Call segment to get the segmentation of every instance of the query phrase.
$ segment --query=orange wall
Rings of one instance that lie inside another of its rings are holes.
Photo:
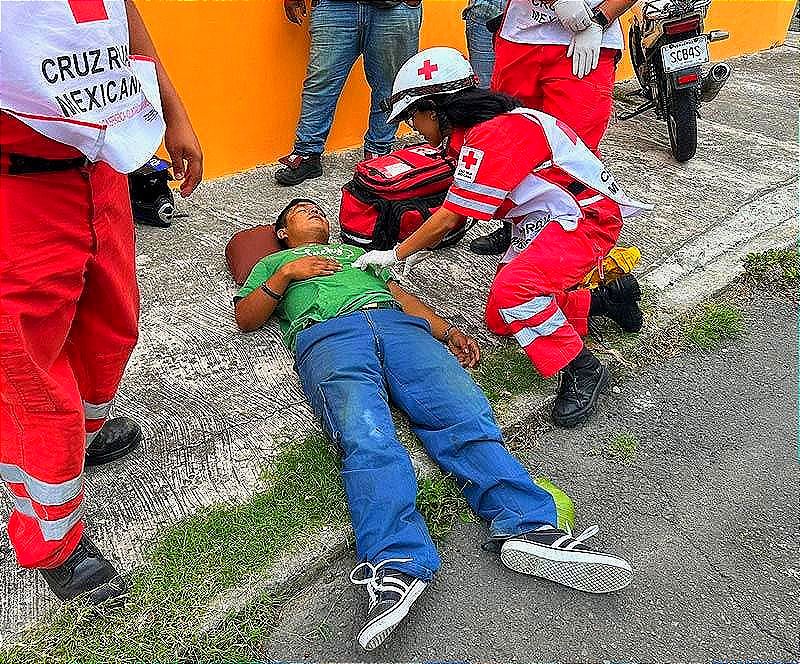
[[[165,64],[188,108],[204,149],[207,177],[214,177],[273,162],[291,150],[300,104],[300,93],[307,60],[308,29],[287,23],[280,0],[136,0]],[[795,0],[714,0],[706,27],[729,30],[732,39],[711,46],[714,59],[760,50],[784,41]],[[369,96],[360,62],[350,76],[337,110],[327,149],[332,150],[360,145],[367,120]],[[420,46],[451,45],[466,52],[461,11],[467,0],[424,0],[424,16]],[[632,76],[628,60],[624,57],[617,77],[622,79]]]

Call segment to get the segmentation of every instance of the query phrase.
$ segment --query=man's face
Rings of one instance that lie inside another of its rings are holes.
[[[286,215],[286,230],[282,229],[278,232],[280,237],[285,240],[290,247],[297,246],[304,243],[312,242],[326,244],[329,239],[330,227],[325,213],[320,207],[313,203],[304,201],[294,206]],[[287,234],[284,239],[283,233]]]

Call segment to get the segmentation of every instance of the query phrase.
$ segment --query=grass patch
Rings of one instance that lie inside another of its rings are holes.
[[[630,433],[626,432],[620,434],[608,443],[603,451],[605,455],[611,458],[626,462],[630,462],[635,460],[637,452],[638,442],[635,436]]]
[[[457,522],[471,522],[476,520],[456,484],[449,475],[433,475],[420,479],[419,484],[419,490],[417,498],[417,508],[426,521],[431,536],[435,541],[440,542],[446,538],[452,531]]]
[[[473,374],[474,379],[484,392],[492,405],[502,401],[542,387],[545,382],[534,368],[527,356],[518,346],[509,344],[502,347],[485,358],[478,369]]]
[[[758,283],[793,283],[796,287],[800,279],[800,254],[796,246],[783,249],[771,249],[764,252],[748,254],[744,262],[746,274]]]
[[[124,609],[92,621],[85,606],[68,603],[20,637],[20,642],[0,651],[0,662],[53,663],[173,661],[183,656],[193,660],[214,660],[216,647],[226,647],[225,643],[210,643],[196,633],[199,620],[214,597],[222,591],[244,582],[251,575],[266,574],[277,557],[302,540],[303,534],[330,523],[347,523],[348,516],[335,453],[323,436],[311,436],[290,446],[280,454],[271,475],[275,482],[271,488],[242,505],[223,505],[204,510],[176,525],[150,549],[144,566],[132,575],[132,595]]]
[[[744,329],[743,313],[736,307],[729,304],[717,302],[710,302],[705,305],[699,315],[689,324],[687,338],[697,346],[705,350],[712,350],[720,346],[723,342],[741,337]]]

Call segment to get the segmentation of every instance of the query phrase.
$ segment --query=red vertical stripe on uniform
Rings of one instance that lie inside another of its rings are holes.
[[[67,0],[76,22],[77,23],[83,23],[108,19],[107,11],[103,0]]]

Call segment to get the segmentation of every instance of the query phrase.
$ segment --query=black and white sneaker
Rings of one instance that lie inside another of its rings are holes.
[[[616,556],[594,551],[582,543],[600,530],[598,526],[592,526],[576,537],[569,532],[547,525],[533,531],[509,538],[503,544],[500,552],[502,564],[514,571],[546,579],[582,591],[592,593],[608,593],[627,587],[632,579],[632,568],[626,560]]]
[[[383,567],[392,563],[410,562],[410,559],[387,559],[375,565],[363,561],[350,572],[350,581],[357,585],[365,585],[369,594],[369,604],[365,623],[357,637],[359,645],[365,650],[373,650],[386,641],[408,614],[411,607],[427,586],[427,583],[411,575]],[[362,578],[356,578],[364,568],[369,571],[369,576]]]

